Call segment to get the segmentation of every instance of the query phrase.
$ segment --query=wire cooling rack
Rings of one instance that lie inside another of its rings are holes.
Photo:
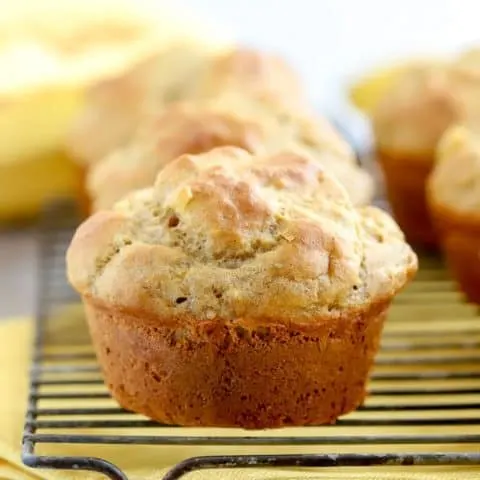
[[[216,454],[182,459],[165,474],[164,480],[176,480],[188,472],[204,469],[289,466],[312,467],[337,467],[387,465],[480,465],[480,319],[474,306],[466,304],[438,260],[423,257],[418,278],[395,302],[388,321],[365,405],[356,412],[344,417],[334,426],[314,427],[246,433],[238,430],[173,428],[165,426],[118,408],[103,385],[79,306],[64,307],[78,300],[65,281],[64,254],[72,233],[76,217],[70,204],[61,204],[50,210],[39,232],[40,285],[28,407],[23,438],[23,462],[33,468],[73,469],[96,471],[113,480],[128,480],[121,468],[107,459],[94,457],[101,445],[122,445],[134,450],[136,445],[156,445],[159,451],[181,445],[207,447]],[[51,454],[57,444],[76,446],[75,456]],[[242,455],[227,454],[230,446],[242,446]],[[311,454],[297,454],[300,445]]]

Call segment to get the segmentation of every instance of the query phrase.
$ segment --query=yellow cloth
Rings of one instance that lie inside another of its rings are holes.
[[[30,470],[23,466],[20,460],[20,446],[26,402],[27,378],[30,339],[32,331],[31,322],[24,320],[0,321],[0,480],[27,480],[40,479],[55,480],[96,479],[105,478],[93,473],[43,470]],[[285,480],[314,479],[389,480],[461,480],[480,479],[480,467],[406,467],[402,468],[374,467],[373,468],[325,469],[270,469],[202,471],[185,476],[186,480],[265,480],[278,479]],[[49,445],[38,447],[40,452],[47,452],[51,454],[63,454],[92,455],[106,458],[123,467],[131,480],[161,480],[168,466],[190,456],[222,453],[222,447],[187,447],[131,446]],[[314,452],[325,451],[327,447],[286,447],[286,452]],[[252,447],[235,448],[228,453],[252,453]],[[368,446],[368,450],[385,451],[385,447]],[[262,448],[267,452],[279,451],[278,447]],[[461,451],[463,447],[456,446],[456,451]],[[110,435],[117,433],[109,430]],[[473,449],[472,445],[464,448]]]

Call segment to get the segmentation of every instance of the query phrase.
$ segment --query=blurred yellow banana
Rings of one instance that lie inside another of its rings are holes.
[[[432,58],[426,59],[417,58],[413,60],[407,60],[384,67],[373,70],[352,85],[349,90],[348,95],[351,103],[362,112],[368,115],[374,110],[378,102],[386,93],[396,81],[406,70],[419,63],[436,61]]]
[[[375,107],[379,100],[401,74],[405,71],[409,64],[407,63],[402,65],[398,65],[377,70],[370,73],[351,86],[349,93],[349,97],[354,106],[368,115]]]

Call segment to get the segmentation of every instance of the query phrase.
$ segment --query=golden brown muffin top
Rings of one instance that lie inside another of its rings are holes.
[[[355,204],[368,204],[373,194],[373,183],[369,175],[357,166],[351,149],[325,119],[294,115],[290,112],[271,114],[254,103],[184,103],[172,104],[145,128],[140,129],[134,139],[124,148],[118,150],[91,168],[88,178],[88,188],[92,196],[95,210],[109,208],[126,194],[134,190],[151,186],[160,170],[181,154],[194,154],[206,152],[217,146],[237,146],[254,153],[275,152],[293,145],[306,150],[326,168],[338,176],[339,180],[347,187]]]
[[[276,55],[247,48],[239,47],[218,55],[210,62],[200,79],[196,90],[198,98],[211,98],[235,95],[252,99],[262,103],[292,107],[305,106],[307,101],[303,85],[298,75],[284,59]]]
[[[471,52],[449,62],[425,62],[414,64],[399,77],[379,103],[372,116],[373,126],[379,148],[395,154],[404,154],[415,157],[429,159],[433,157],[438,142],[445,131],[450,125],[480,117],[480,69],[475,66],[474,56]]]
[[[463,213],[472,213],[480,215],[480,132],[478,128],[457,125],[450,128],[446,131],[439,144],[437,151],[436,163],[429,180],[428,188],[430,197],[432,201],[453,210]]]
[[[83,223],[77,231],[67,253],[68,277],[73,286],[83,295],[110,308],[125,309],[144,315],[152,314],[163,319],[195,319],[202,320],[247,318],[259,322],[314,322],[316,317],[338,315],[347,310],[362,310],[377,302],[388,300],[404,285],[417,269],[417,260],[398,227],[387,214],[373,207],[354,208],[343,186],[316,162],[302,153],[287,151],[273,155],[251,155],[247,151],[233,147],[220,147],[205,154],[180,156],[161,171],[153,188],[138,191],[116,205],[115,210],[98,212]]]

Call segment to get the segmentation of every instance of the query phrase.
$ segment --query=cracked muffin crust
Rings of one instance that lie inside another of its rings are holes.
[[[366,382],[378,345],[386,310],[394,295],[408,282],[417,269],[417,260],[394,221],[385,213],[373,207],[354,208],[344,188],[317,162],[297,150],[256,156],[235,147],[221,147],[203,155],[178,157],[159,173],[154,187],[133,193],[110,210],[96,213],[77,230],[67,254],[69,280],[84,300],[91,332],[106,381],[117,400],[125,407],[167,423],[258,428],[331,422],[363,402]]]
[[[448,264],[463,290],[471,301],[480,302],[480,136],[480,132],[477,127],[457,125],[448,129],[440,141],[437,153],[437,161],[427,184],[427,196],[429,205]]]
[[[184,102],[172,105],[137,132],[135,138],[125,147],[114,152],[92,168],[89,174],[87,183],[94,210],[108,208],[125,195],[134,190],[151,186],[160,170],[181,154],[193,154],[206,152],[217,146],[237,146],[254,153],[272,153],[291,147],[304,150],[335,175],[346,188],[355,204],[368,204],[373,196],[373,183],[369,174],[358,166],[352,150],[327,121],[322,118],[291,113],[279,108],[275,110],[263,108],[253,102],[240,102],[231,98],[228,102],[224,100],[201,103]]]

